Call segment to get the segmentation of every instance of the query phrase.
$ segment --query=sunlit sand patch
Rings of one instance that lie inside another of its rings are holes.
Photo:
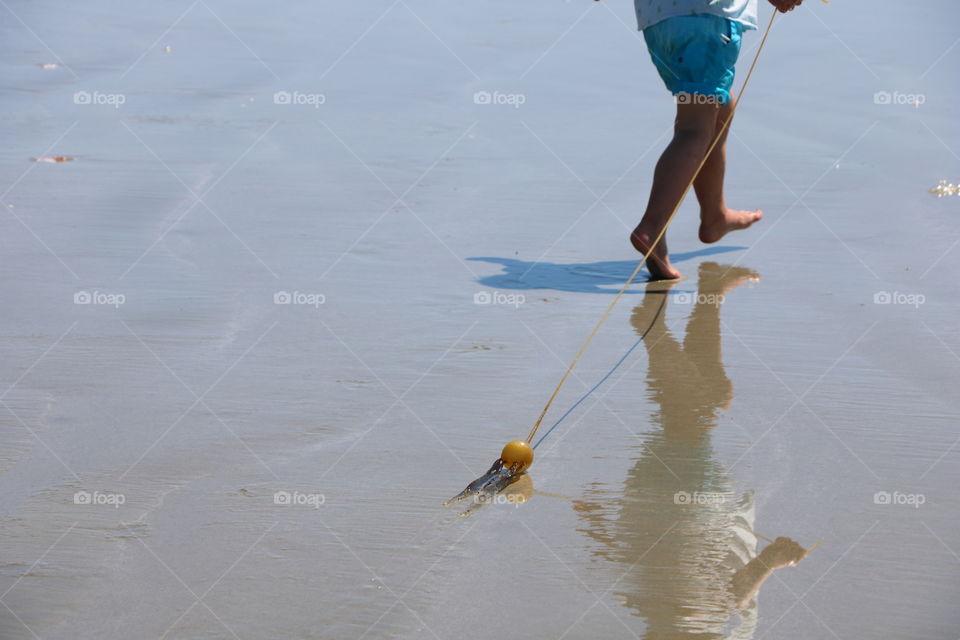
[[[946,182],[946,180],[940,180],[938,185],[928,190],[929,193],[937,196],[938,197],[960,195],[960,185]]]
[[[42,156],[40,157],[31,158],[32,161],[40,163],[61,163],[68,162],[74,160],[74,157],[64,156]]]

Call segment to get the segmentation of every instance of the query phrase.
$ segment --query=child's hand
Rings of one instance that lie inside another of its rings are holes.
[[[769,0],[772,5],[778,10],[783,13],[790,11],[801,4],[803,0]]]

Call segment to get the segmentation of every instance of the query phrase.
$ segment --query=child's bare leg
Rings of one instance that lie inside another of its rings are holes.
[[[725,173],[726,143],[729,128],[725,129],[694,183],[695,192],[701,207],[701,220],[706,212],[715,212],[725,208],[723,189],[723,185]],[[730,115],[732,110],[729,103],[716,108],[716,126],[718,133]]]
[[[694,188],[701,207],[701,223],[699,234],[701,241],[708,243],[718,242],[729,231],[747,228],[762,217],[762,211],[745,211],[728,209],[725,204],[723,192],[726,152],[726,140],[730,125],[728,125],[694,183]],[[720,131],[725,121],[732,117],[733,111],[732,107],[733,95],[731,101],[716,110],[716,130]]]
[[[678,104],[674,137],[659,159],[656,167],[649,201],[643,218],[631,235],[631,242],[638,251],[645,254],[658,235],[676,206],[713,139],[716,123],[716,106],[707,104]],[[657,245],[647,264],[653,279],[672,279],[680,277],[680,273],[670,265],[666,241],[664,237]]]

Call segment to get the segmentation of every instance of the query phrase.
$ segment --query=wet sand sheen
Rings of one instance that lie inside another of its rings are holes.
[[[954,36],[943,17],[953,6],[939,0],[902,15],[818,2],[779,21],[730,137],[730,204],[763,207],[764,221],[709,248],[697,242],[696,208],[687,203],[670,233],[673,260],[688,279],[668,286],[632,286],[564,388],[546,426],[627,357],[544,441],[518,495],[462,519],[439,505],[490,465],[503,443],[526,435],[549,392],[637,257],[628,242],[673,110],[631,25],[632,6],[614,3],[450,4],[424,2],[271,7],[213,2],[185,7],[10,6],[31,30],[5,23],[6,134],[3,253],[5,417],[0,420],[0,636],[12,638],[247,637],[331,638],[514,637],[669,638],[950,637],[957,625],[958,571],[957,357],[956,199],[925,193],[940,178],[960,175],[948,142],[957,138]],[[876,91],[925,93],[922,106],[876,103]],[[526,96],[521,107],[474,103],[478,90]],[[121,106],[76,103],[78,91],[124,95]],[[873,34],[895,31],[914,44],[895,53]]]

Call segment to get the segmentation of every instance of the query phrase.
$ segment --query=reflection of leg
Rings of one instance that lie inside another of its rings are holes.
[[[665,319],[667,302],[673,283],[658,283],[649,285],[641,303],[634,308],[631,318],[631,323],[638,336],[645,336],[644,344],[651,362],[652,369],[654,357],[661,358],[660,353],[669,352],[671,357],[676,357],[681,350],[679,344],[666,327]]]
[[[684,340],[684,349],[704,376],[724,376],[721,354],[720,323],[720,305],[716,298],[704,293],[702,289],[698,289],[697,300],[689,319]]]
[[[651,393],[651,398],[660,408],[658,419],[668,439],[689,438],[691,442],[697,441],[705,433],[690,419],[699,403],[700,385],[697,370],[680,344],[674,337],[666,325],[663,311],[657,316],[657,310],[673,283],[663,289],[664,283],[660,283],[662,293],[656,294],[649,291],[642,303],[635,308],[631,320],[638,335],[647,334],[643,341],[648,355],[648,366],[647,385]]]
[[[726,375],[722,362],[720,320],[720,299],[717,293],[709,287],[704,287],[701,280],[695,305],[687,325],[684,341],[684,351],[695,366],[699,374],[701,389],[702,408],[708,418],[715,415],[716,409],[728,407],[732,397],[732,385]]]
[[[665,286],[651,285],[641,303],[635,308],[631,317],[631,322],[638,335],[644,336],[643,342],[648,355],[648,386],[664,413],[680,381],[675,373],[685,363],[686,359],[681,346],[668,329],[665,322],[667,300],[672,283]]]
[[[722,354],[720,320],[720,310],[726,293],[745,282],[755,281],[760,278],[757,273],[744,267],[723,267],[712,262],[700,264],[697,299],[687,327],[684,343],[684,350],[689,358],[694,362],[703,380],[703,388],[712,398],[711,403],[717,408],[728,405],[732,395],[732,386],[725,373],[722,361]]]
[[[720,328],[720,307],[722,303],[721,283],[717,273],[713,269],[716,263],[702,263],[699,268],[698,289],[694,307],[689,320],[684,341],[684,348],[689,350],[690,357],[694,359],[704,375],[722,374]]]

